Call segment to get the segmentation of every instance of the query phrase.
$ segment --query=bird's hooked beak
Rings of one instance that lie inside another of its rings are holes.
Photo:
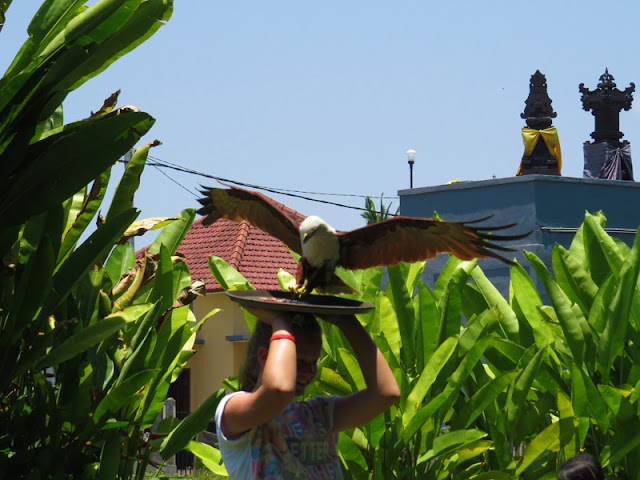
[[[318,229],[314,229],[314,230],[307,232],[304,233],[302,239],[302,243],[304,244],[314,235],[317,230]]]

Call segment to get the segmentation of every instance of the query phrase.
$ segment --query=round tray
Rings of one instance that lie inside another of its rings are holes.
[[[231,299],[242,306],[274,310],[323,315],[346,315],[364,313],[374,308],[373,304],[333,296],[308,294],[300,298],[292,298],[292,294],[288,292],[261,290],[238,290],[225,292]]]

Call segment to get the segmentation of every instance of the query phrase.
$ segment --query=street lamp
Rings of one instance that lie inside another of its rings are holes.
[[[410,172],[410,188],[413,188],[413,166],[415,162],[415,159],[416,151],[412,149],[410,149],[406,151]]]

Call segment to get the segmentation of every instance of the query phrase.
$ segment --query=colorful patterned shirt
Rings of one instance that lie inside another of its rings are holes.
[[[225,397],[218,406],[215,416],[219,445],[224,464],[232,480],[265,479],[318,479],[343,479],[336,448],[338,439],[338,433],[332,433],[333,411],[336,397],[316,397],[307,401],[290,403],[285,409],[270,421],[243,434],[240,438],[233,440],[227,439],[221,431],[221,417],[227,402],[232,396],[242,392],[236,392]]]

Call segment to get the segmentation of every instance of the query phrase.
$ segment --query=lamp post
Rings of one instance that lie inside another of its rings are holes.
[[[410,149],[406,151],[410,172],[410,188],[413,188],[413,166],[415,162],[415,159],[416,151],[412,149]]]

